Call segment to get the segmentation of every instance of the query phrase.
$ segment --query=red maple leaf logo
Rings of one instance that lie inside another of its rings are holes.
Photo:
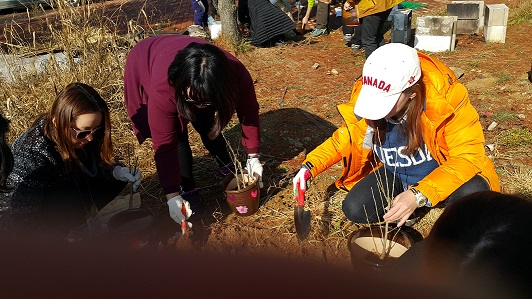
[[[414,83],[415,79],[415,77],[413,76],[411,76],[408,82],[410,84]]]

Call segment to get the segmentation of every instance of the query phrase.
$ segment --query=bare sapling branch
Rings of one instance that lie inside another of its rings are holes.
[[[375,161],[372,164],[373,172],[376,176],[377,180],[378,192],[379,197],[382,206],[386,206],[390,210],[393,198],[393,190],[395,190],[395,182],[396,168],[394,168],[392,182],[390,182],[387,173],[387,169],[385,165],[381,165],[380,167],[385,167],[383,168],[384,174],[384,179],[381,175],[377,170],[377,163],[375,155],[374,157]],[[384,226],[384,230],[380,226],[382,239],[381,237],[382,251],[377,247],[374,240],[375,248],[375,252],[377,252],[380,259],[382,260],[388,256],[394,243],[393,241],[397,233],[397,231],[393,238],[389,238],[390,229],[389,222],[385,222]],[[377,126],[374,130],[374,134],[377,134],[374,138],[380,145],[381,141],[379,134],[379,129]],[[372,188],[372,195],[375,205],[375,210],[378,211],[377,205],[377,201],[374,192]],[[377,212],[378,219],[380,223],[381,221],[380,217]],[[367,218],[368,222],[369,224],[369,218]]]

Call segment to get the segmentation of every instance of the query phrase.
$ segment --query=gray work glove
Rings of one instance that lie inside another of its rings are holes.
[[[131,183],[133,188],[133,191],[136,191],[141,182],[141,179],[142,175],[140,170],[135,168],[131,168],[123,166],[116,166],[113,170],[112,175],[113,173],[114,178],[120,181]]]

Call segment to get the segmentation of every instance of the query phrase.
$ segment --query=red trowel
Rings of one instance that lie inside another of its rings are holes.
[[[304,240],[308,237],[310,230],[311,218],[311,214],[310,210],[305,210],[304,205],[305,207],[305,190],[299,188],[299,182],[297,185],[297,192],[296,197],[297,205],[294,211],[294,219],[296,231],[299,240]]]

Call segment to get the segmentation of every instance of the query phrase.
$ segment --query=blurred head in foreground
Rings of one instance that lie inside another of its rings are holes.
[[[439,282],[457,287],[471,298],[529,298],[532,293],[531,275],[532,263],[532,229],[530,225],[530,218],[532,214],[532,202],[529,198],[489,191],[475,193],[457,200],[454,204],[447,207],[436,222],[427,239],[424,253],[427,276],[432,282]]]

